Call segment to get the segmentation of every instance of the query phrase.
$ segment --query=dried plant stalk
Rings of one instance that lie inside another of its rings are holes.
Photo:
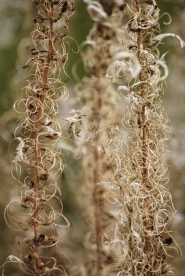
[[[127,133],[128,141],[127,139],[128,148],[126,153],[123,157],[123,169],[121,175],[121,190],[118,198],[120,205],[114,232],[114,239],[109,235],[110,254],[115,257],[115,264],[112,265],[112,269],[118,271],[118,275],[141,275],[143,276],[174,275],[174,271],[167,260],[170,252],[176,251],[178,247],[170,245],[174,242],[172,235],[172,222],[175,211],[173,205],[171,196],[166,186],[169,180],[168,166],[165,161],[167,141],[169,140],[168,119],[163,108],[160,93],[164,93],[164,81],[168,74],[168,69],[164,60],[164,56],[160,57],[157,47],[161,40],[169,35],[176,36],[172,34],[156,35],[160,31],[159,22],[159,10],[155,0],[146,1],[133,0],[126,4],[125,12],[129,17],[129,21],[123,31],[122,50],[117,52],[113,62],[109,66],[107,72],[107,76],[119,85],[118,89],[122,94],[128,105],[122,122]],[[184,42],[176,35],[182,46]],[[108,233],[111,232],[111,227]]]
[[[24,98],[16,102],[14,106],[16,111],[20,114],[19,122],[15,132],[15,139],[18,143],[16,150],[16,155],[13,161],[12,175],[17,180],[20,185],[20,195],[12,200],[8,205],[5,211],[5,217],[8,225],[13,229],[18,231],[22,230],[27,233],[27,237],[20,241],[21,255],[20,259],[14,256],[9,256],[5,264],[9,262],[18,262],[25,273],[31,275],[54,275],[54,273],[66,275],[64,268],[57,264],[56,258],[44,256],[44,249],[56,246],[61,235],[64,234],[69,226],[69,222],[62,213],[63,206],[60,198],[61,194],[57,184],[57,179],[65,165],[64,160],[57,148],[57,144],[62,135],[61,128],[56,118],[58,111],[58,102],[66,99],[68,95],[66,85],[60,78],[65,74],[65,67],[68,56],[68,41],[69,37],[68,24],[75,8],[73,1],[37,0],[33,0],[38,12],[34,20],[34,30],[31,35],[33,44],[31,51],[32,56],[22,68],[31,68],[30,73],[26,80],[26,85],[23,89]]]
[[[91,29],[86,41],[81,45],[81,53],[85,69],[87,73],[87,77],[83,79],[82,83],[77,85],[77,89],[78,98],[82,98],[83,110],[71,111],[71,118],[68,118],[79,146],[78,150],[82,153],[82,162],[85,176],[83,185],[84,201],[88,218],[88,231],[84,242],[86,249],[86,257],[78,272],[74,273],[81,275],[93,275],[100,276],[109,273],[109,265],[113,262],[112,258],[108,255],[106,245],[101,242],[108,225],[111,225],[114,220],[114,215],[112,211],[115,203],[106,198],[107,191],[111,191],[115,187],[119,189],[119,177],[120,157],[117,157],[117,153],[122,151],[123,143],[121,136],[124,136],[121,130],[120,121],[122,116],[121,97],[109,80],[105,78],[106,71],[114,53],[116,50],[122,25],[123,15],[124,1],[110,1],[111,4],[105,1],[84,1],[88,4],[87,9],[90,16],[94,23],[93,28]]]

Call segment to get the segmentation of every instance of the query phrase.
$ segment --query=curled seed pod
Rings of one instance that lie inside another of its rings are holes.
[[[58,241],[58,238],[54,236],[51,236],[47,238],[49,239],[47,240],[52,241],[53,245],[54,244]]]
[[[30,255],[25,255],[23,259],[24,259],[24,262],[29,264],[33,261],[33,257]]]
[[[37,241],[40,247],[40,245],[42,245],[48,241],[48,237],[46,235],[42,234],[41,233],[38,237]]]

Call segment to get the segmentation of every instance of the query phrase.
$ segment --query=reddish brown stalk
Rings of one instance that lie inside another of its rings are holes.
[[[101,206],[101,195],[102,197],[101,191],[98,191],[97,183],[99,182],[98,169],[99,171],[99,155],[97,150],[95,147],[94,152],[94,189],[93,194],[94,208],[95,224],[96,232],[96,236],[97,256],[97,276],[100,276],[101,274],[102,267],[101,254],[101,228],[100,223],[101,223],[100,219],[101,213],[100,204]],[[101,107],[100,88],[100,87],[97,88],[98,92],[97,109],[96,108],[97,113],[98,127],[96,128],[99,128],[99,118]],[[96,136],[95,140],[98,140],[98,136]]]
[[[40,262],[39,250],[38,237],[38,222],[37,224],[38,218],[38,211],[37,202],[39,190],[39,163],[40,165],[39,158],[39,142],[38,142],[41,124],[40,120],[42,115],[42,105],[39,107],[38,114],[38,118],[36,127],[35,140],[35,150],[36,174],[35,189],[34,208],[34,235],[35,251],[37,256],[36,261],[36,263],[37,275],[40,276],[40,270],[39,272]],[[50,30],[48,46],[48,52],[45,69],[44,71],[43,82],[43,86],[44,88],[47,84],[48,75],[49,71],[49,68],[53,46],[52,38],[53,34],[53,5],[51,2],[50,19]],[[40,100],[42,104],[44,102],[44,94],[42,94]]]
[[[97,150],[95,148],[94,153],[94,161],[95,159],[94,166],[95,164],[94,171],[94,183],[95,185],[93,194],[94,206],[95,225],[96,231],[96,237],[97,255],[97,276],[100,276],[101,274],[102,265],[101,262],[101,240],[100,217],[101,212],[100,207],[100,199],[101,195],[97,188],[98,176],[98,159],[99,159]]]
[[[145,104],[142,103],[141,119],[142,135],[142,153],[143,151],[142,158],[142,170],[143,184],[146,188],[147,182],[147,155],[146,142],[147,138],[146,127],[146,118],[145,111],[146,107]],[[145,94],[144,85],[142,82],[143,79],[142,74],[142,70],[139,75],[139,79],[141,83],[140,86],[141,90],[141,94],[140,95],[143,100],[142,102],[144,102]],[[140,62],[140,58],[141,52],[140,53],[141,46],[141,36],[139,31],[138,33],[137,42],[137,46],[138,50],[137,53],[138,59]],[[145,234],[145,250],[147,254],[149,253],[150,249],[150,247],[149,238],[147,234]],[[139,14],[139,4],[138,0],[136,0],[136,7]],[[147,221],[147,218],[145,218],[145,227],[146,229],[148,225]],[[145,199],[145,209],[147,209],[147,199]],[[146,275],[150,275],[150,272],[149,274]]]

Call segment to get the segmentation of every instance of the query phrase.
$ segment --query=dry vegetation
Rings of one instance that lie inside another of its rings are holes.
[[[176,39],[182,49],[185,45],[179,34],[178,29],[161,34],[159,21],[161,14],[156,0],[123,0],[97,1],[85,0],[88,13],[93,25],[86,39],[79,48],[86,75],[74,88],[76,101],[69,114],[58,121],[59,107],[67,105],[69,95],[67,85],[69,78],[66,72],[67,56],[71,53],[70,44],[74,40],[70,35],[68,23],[72,25],[75,6],[73,0],[33,0],[34,8],[38,12],[33,20],[34,28],[31,34],[32,45],[31,56],[23,67],[28,72],[22,90],[22,98],[15,102],[14,107],[19,116],[10,148],[16,148],[12,164],[12,175],[18,190],[12,189],[12,199],[5,209],[5,221],[12,231],[19,232],[18,241],[20,252],[19,257],[11,251],[2,267],[2,276],[6,275],[6,270],[10,263],[18,263],[22,274],[42,276],[58,275],[99,276],[109,275],[126,276],[145,276],[178,275],[172,264],[173,255],[182,254],[173,234],[175,211],[168,185],[169,181],[169,165],[167,153],[167,147],[170,137],[169,121],[162,103],[168,72],[164,54],[159,52],[159,47],[168,38]],[[73,151],[73,158],[80,159],[80,173],[70,181],[74,181],[73,189],[76,193],[76,199],[83,207],[79,215],[84,221],[80,224],[74,220],[72,227],[78,239],[85,247],[74,245],[68,236],[69,220],[65,216],[59,183],[60,175],[68,163],[64,156],[66,151]],[[179,148],[176,144],[177,131],[171,141],[172,159],[177,170],[184,168],[184,160],[179,164],[173,154],[179,152]],[[80,230],[82,235],[78,237]]]

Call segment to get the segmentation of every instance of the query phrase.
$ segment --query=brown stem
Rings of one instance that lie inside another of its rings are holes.
[[[97,184],[99,181],[99,174],[98,174],[100,162],[99,164],[99,155],[97,150],[95,147],[94,152],[94,173],[93,171],[94,177],[94,189],[93,194],[94,208],[95,224],[96,236],[97,256],[97,276],[100,276],[101,274],[102,267],[101,252],[101,230],[102,232],[101,225],[101,203],[102,191],[99,191],[98,188]],[[97,114],[94,116],[96,116],[97,124],[97,128],[95,131],[97,132],[99,128],[100,113],[101,107],[100,87],[99,83],[97,83],[97,87],[98,97],[96,104],[96,110]],[[98,139],[99,135],[97,134],[96,133],[95,141],[96,141],[100,140]],[[100,76],[97,72],[97,77],[100,78]]]
[[[144,85],[142,82],[143,79],[142,74],[142,70],[139,75],[139,79],[141,83],[140,86],[141,90],[141,94],[140,95],[143,100],[142,103],[141,118],[142,136],[142,170],[143,184],[146,188],[147,182],[147,152],[146,143],[147,139],[146,124],[146,117],[145,113],[146,107],[144,103],[145,94]],[[137,38],[137,44],[138,52],[137,50],[138,59],[140,62],[141,50],[141,35],[139,31]],[[145,250],[147,254],[150,252],[150,247],[149,238],[147,234],[145,234]],[[139,11],[139,2],[138,0],[134,0],[136,1],[136,6],[138,13]],[[148,225],[147,221],[147,218],[145,218],[146,220],[144,225],[146,229]],[[147,199],[145,199],[145,211],[147,208]],[[146,275],[150,275],[150,272],[149,274],[147,273]]]
[[[35,153],[36,173],[35,189],[34,208],[34,237],[35,251],[37,256],[36,261],[37,276],[40,276],[40,269],[39,271],[40,263],[39,247],[38,240],[38,209],[37,202],[39,190],[39,163],[40,165],[39,156],[39,140],[38,142],[41,125],[41,124],[40,120],[42,115],[42,105],[44,101],[44,94],[42,94],[40,99],[41,103],[41,106],[39,107],[36,127],[35,138]],[[43,82],[43,87],[45,87],[47,83],[49,68],[53,47],[53,43],[52,39],[53,35],[53,5],[51,2],[50,19],[50,30],[48,48],[48,53],[45,67],[44,71]]]
[[[95,163],[94,172],[94,185],[95,185],[93,194],[94,204],[94,209],[95,223],[96,237],[97,255],[97,276],[100,276],[101,274],[102,265],[101,262],[101,240],[100,217],[101,213],[100,206],[100,200],[101,195],[97,188],[98,178],[98,160],[99,158],[97,150],[95,148],[94,153],[94,165]]]

